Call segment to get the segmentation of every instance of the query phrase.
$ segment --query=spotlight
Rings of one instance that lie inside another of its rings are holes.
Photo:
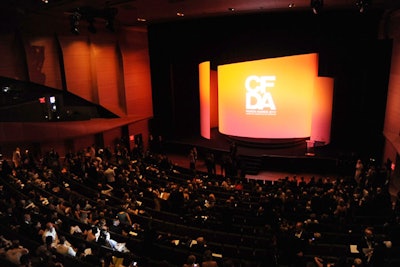
[[[360,13],[364,13],[369,5],[369,0],[358,0],[356,1],[356,5],[358,8]]]
[[[318,14],[321,10],[323,6],[323,0],[311,0],[310,4],[310,8],[311,7],[314,14]]]
[[[105,21],[105,28],[113,33],[115,31],[114,27],[115,19],[117,12],[117,8],[106,8],[101,10],[97,9],[87,6],[76,8],[67,12],[71,13],[70,18],[70,22],[71,32],[77,35],[80,34],[79,28],[80,24],[80,21],[85,21],[88,23],[87,28],[89,32],[93,34],[97,32],[95,25],[96,19],[100,19]]]
[[[71,32],[77,35],[80,33],[79,30],[79,23],[81,16],[81,15],[78,11],[74,11],[70,18],[71,28]]]

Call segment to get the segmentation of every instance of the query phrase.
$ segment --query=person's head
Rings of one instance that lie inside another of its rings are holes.
[[[235,267],[235,264],[233,260],[229,258],[228,258],[224,260],[222,264],[222,267]]]
[[[297,232],[301,232],[303,229],[303,222],[297,222],[295,225],[295,231]]]
[[[119,226],[120,225],[120,221],[118,215],[113,219],[113,225],[115,226]]]
[[[196,256],[194,254],[190,254],[187,258],[187,264],[192,264],[196,263]]]
[[[197,244],[201,246],[204,246],[206,242],[205,241],[204,237],[200,236],[201,237],[197,237],[196,240]]]
[[[28,253],[26,254],[21,255],[20,260],[20,266],[31,266],[31,261],[30,256]]]
[[[77,251],[79,254],[83,254],[86,248],[86,244],[82,242],[78,242],[76,245]]]
[[[59,241],[60,244],[64,244],[66,240],[65,236],[60,236]]]
[[[99,230],[97,226],[92,226],[90,229],[93,234],[96,234],[98,231]]]
[[[363,262],[361,258],[355,258],[353,262],[352,267],[361,267],[365,266],[363,264]]]
[[[30,213],[25,213],[24,216],[24,220],[27,222],[31,222],[31,217]]]
[[[46,236],[45,240],[45,244],[48,246],[52,246],[51,245],[53,242],[53,237],[51,235],[47,235],[49,236]]]
[[[374,235],[373,228],[371,227],[366,227],[364,230],[364,234],[367,239],[372,239]]]
[[[203,256],[203,261],[209,261],[213,260],[212,251],[207,249],[207,250],[204,251]]]
[[[46,229],[51,230],[53,230],[54,226],[53,223],[49,222],[46,224]]]

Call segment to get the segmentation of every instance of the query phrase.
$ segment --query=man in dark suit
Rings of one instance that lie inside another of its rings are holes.
[[[20,233],[32,240],[34,240],[40,243],[42,243],[42,238],[40,234],[41,226],[40,222],[38,221],[33,220],[31,215],[30,212],[25,212],[23,215],[23,219],[20,225],[19,230]]]
[[[295,224],[294,228],[294,232],[292,234],[290,238],[290,243],[287,245],[291,246],[292,255],[291,256],[291,262],[290,266],[293,267],[304,267],[307,265],[307,261],[304,257],[308,250],[309,246],[313,239],[313,233],[310,232],[305,229],[304,224],[304,223],[299,221]]]
[[[371,267],[375,267],[384,266],[385,260],[385,250],[387,246],[385,242],[384,242],[375,236],[374,229],[371,227],[366,227],[361,238],[357,244],[357,249],[360,253],[359,256],[363,261],[366,266]]]

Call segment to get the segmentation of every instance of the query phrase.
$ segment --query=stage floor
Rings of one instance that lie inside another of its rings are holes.
[[[199,158],[203,157],[206,153],[210,152],[214,153],[217,163],[222,162],[222,157],[228,153],[232,142],[236,143],[238,157],[248,166],[254,167],[254,171],[250,172],[249,175],[257,175],[261,172],[267,172],[271,171],[275,172],[304,173],[319,173],[323,174],[338,173],[347,173],[352,174],[355,164],[346,154],[335,149],[330,145],[311,147],[307,147],[307,139],[301,139],[280,140],[263,139],[251,140],[243,138],[234,138],[224,135],[213,129],[211,133],[211,139],[207,139],[200,136],[195,136],[172,140],[168,140],[164,145],[168,153],[178,155],[188,155],[191,148],[196,147],[199,153]]]
[[[295,172],[280,170],[260,170],[259,174],[246,174],[245,177],[247,179],[259,180],[272,181],[276,181],[283,178],[287,177],[291,179],[296,179],[302,177],[304,177],[307,182],[310,178],[314,176],[315,178],[330,177],[334,179],[337,177],[334,173],[330,174],[317,172]],[[180,167],[189,168],[189,160],[187,156],[181,154],[169,153],[168,156],[172,163]],[[196,164],[196,170],[203,172],[207,172],[207,168],[203,159],[199,159]],[[216,166],[217,174],[221,174],[221,166],[217,162]]]
[[[357,158],[356,153],[349,151],[337,148],[331,145],[319,146],[315,147],[310,150],[307,146],[306,141],[295,143],[291,146],[282,145],[281,139],[278,143],[263,144],[246,146],[245,143],[239,142],[237,146],[238,150],[238,156],[247,159],[258,161],[260,165],[255,173],[246,173],[244,178],[269,181],[274,181],[288,177],[290,179],[298,179],[303,176],[307,182],[311,177],[320,178],[327,178],[334,179],[341,178],[352,179],[355,171],[355,165]],[[229,148],[232,141],[229,137],[223,135],[213,129],[211,139],[206,139],[200,136],[196,136],[166,141],[165,151],[172,162],[181,167],[189,168],[189,151],[195,146],[199,152],[199,158],[196,164],[196,170],[207,172],[207,170],[204,159],[204,155],[209,152],[215,153],[216,157],[217,174],[221,174],[221,163],[220,158],[222,154],[229,153]],[[392,199],[396,199],[397,195],[400,190],[400,182],[395,179],[391,179],[389,189]]]

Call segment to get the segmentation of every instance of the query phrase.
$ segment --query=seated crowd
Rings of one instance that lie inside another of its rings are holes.
[[[53,149],[37,162],[30,156],[1,160],[0,194],[1,244],[0,251],[2,263],[12,266],[193,266],[262,266],[384,266],[393,260],[389,250],[400,245],[395,242],[400,214],[400,199],[392,200],[387,183],[375,182],[381,179],[366,171],[362,184],[352,177],[312,177],[307,180],[303,177],[284,177],[275,183],[246,179],[241,177],[196,171],[174,165],[165,154],[158,151],[130,151],[119,143],[114,149],[88,147],[76,153],[70,152],[62,160]]]

